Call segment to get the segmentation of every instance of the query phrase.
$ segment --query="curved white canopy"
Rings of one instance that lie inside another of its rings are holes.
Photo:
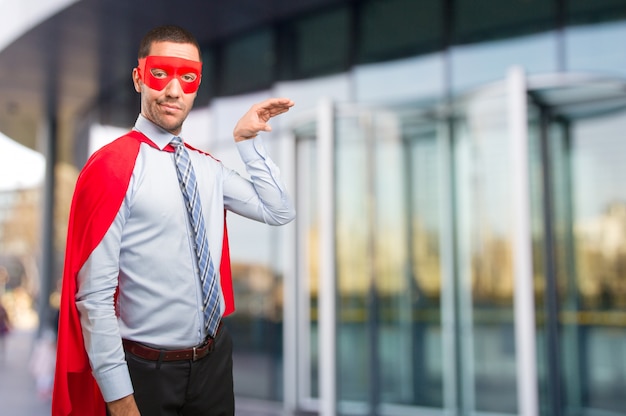
[[[30,188],[41,185],[44,177],[45,159],[43,155],[24,146],[16,142],[0,132],[0,191],[6,191]]]

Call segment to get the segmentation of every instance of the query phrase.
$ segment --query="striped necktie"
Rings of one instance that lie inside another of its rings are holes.
[[[216,282],[216,273],[209,250],[204,218],[202,211],[196,179],[189,155],[180,137],[174,137],[171,143],[175,150],[175,162],[178,179],[194,234],[197,259],[203,295],[203,307],[205,322],[205,328],[210,336],[214,337],[220,320],[218,288]]]

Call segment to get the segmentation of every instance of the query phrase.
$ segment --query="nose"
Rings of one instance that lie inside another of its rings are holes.
[[[166,94],[167,95],[171,97],[178,97],[182,95],[182,87],[179,80],[177,78],[173,78],[166,86],[165,90]]]

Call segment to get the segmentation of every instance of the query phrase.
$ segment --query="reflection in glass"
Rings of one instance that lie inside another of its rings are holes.
[[[506,96],[497,84],[457,101],[448,117],[429,118],[414,107],[375,109],[338,106],[335,122],[336,223],[337,321],[337,405],[340,414],[394,414],[429,411],[509,415],[518,414],[517,380],[518,374],[515,332],[511,202],[513,193],[522,191],[511,188],[509,135]],[[626,336],[623,330],[626,322],[626,189],[621,178],[626,177],[622,132],[626,130],[626,116],[613,95],[601,100],[611,87],[586,84],[531,91],[528,115],[533,273],[537,322],[538,382],[541,416],[551,416],[556,407],[564,414],[622,414],[626,404],[623,394],[626,389]],[[298,134],[298,187],[302,205],[298,206],[306,275],[310,316],[306,324],[309,386],[306,397],[317,397],[317,334],[317,215],[315,133]],[[453,219],[443,216],[444,198],[454,204]],[[439,165],[450,156],[451,179],[441,180],[445,169]],[[443,264],[441,250],[449,250],[449,264]],[[450,270],[445,281],[441,278],[443,266]],[[454,243],[452,250],[440,240]],[[541,100],[559,105],[543,106]]]
[[[381,404],[410,406],[443,407],[443,366],[440,300],[441,280],[439,245],[439,193],[437,132],[435,123],[416,116],[415,112],[364,111],[339,115],[337,122],[336,166],[337,178],[336,198],[338,309],[338,379],[340,406],[347,414],[357,406],[376,408]]]
[[[587,408],[621,413],[625,409],[626,373],[626,334],[623,329],[626,322],[626,278],[626,189],[623,185],[626,169],[625,144],[622,133],[626,127],[624,112],[599,117],[576,120],[554,120],[553,130],[563,132],[552,146],[555,161],[554,170],[557,228],[559,235],[557,250],[559,268],[557,274],[559,281],[561,310],[560,315],[562,327],[561,346],[566,412],[577,412]]]
[[[299,353],[298,372],[299,396],[305,398],[319,398],[318,318],[318,311],[319,255],[318,251],[319,243],[319,229],[317,184],[318,175],[316,175],[317,157],[315,134],[316,123],[308,123],[294,130],[297,143],[297,213],[299,270],[298,295],[298,335]]]
[[[251,226],[249,219],[246,223],[229,218],[229,235],[231,242],[231,255],[233,282],[236,298],[237,312],[226,319],[230,331],[236,341],[233,347],[233,360],[236,394],[248,397],[267,400],[280,401],[283,393],[282,354],[282,285],[283,277],[282,272],[275,267],[274,262],[279,256],[278,230],[267,227]],[[258,245],[271,247],[269,257],[261,260],[250,257],[236,247],[245,247],[246,243],[238,238],[241,237],[253,241]],[[245,235],[237,232],[237,228],[246,231]]]
[[[456,195],[458,219],[458,260],[460,336],[463,395],[462,401],[468,410],[513,413],[517,412],[516,369],[513,304],[513,283],[510,203],[511,197],[509,166],[509,153],[506,118],[506,103],[504,95],[486,95],[468,101],[455,124],[456,134],[454,161],[456,168]]]
[[[224,319],[233,337],[233,369],[235,394],[244,397],[273,401],[283,400],[283,301],[282,297],[284,272],[281,267],[284,253],[281,243],[282,228],[272,227],[231,213],[227,215],[232,271],[236,305],[236,312]],[[220,160],[239,158],[237,151],[229,143],[220,154]]]
[[[367,144],[357,116],[337,119],[336,170],[336,228],[338,311],[337,333],[338,393],[340,400],[368,402],[370,371],[374,362],[369,362],[372,345],[368,336],[368,322],[373,311],[370,307],[368,293],[372,290],[373,264],[372,249],[369,245],[371,241],[371,220],[368,216],[370,207],[368,188],[369,168],[367,161]]]
[[[398,196],[405,194],[408,214],[406,228],[408,235],[403,235],[406,240],[408,260],[408,270],[399,274],[403,279],[402,290],[396,294],[397,318],[394,327],[408,333],[407,343],[411,351],[412,365],[405,370],[406,378],[397,381],[406,385],[404,395],[396,394],[389,396],[389,402],[439,408],[443,407],[443,360],[450,358],[443,356],[441,313],[441,269],[440,238],[441,228],[439,213],[441,208],[440,195],[440,150],[438,146],[437,126],[434,122],[405,117],[402,124],[403,148],[396,151],[403,153],[406,166],[404,166],[404,183],[405,191],[398,189]],[[397,366],[406,366],[400,358],[398,350],[394,359]]]

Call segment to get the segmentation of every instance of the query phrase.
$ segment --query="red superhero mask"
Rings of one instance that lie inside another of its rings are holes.
[[[202,63],[177,57],[163,56],[147,56],[149,57],[138,59],[139,64],[138,67],[140,77],[146,85],[152,89],[159,91],[163,90],[173,79],[177,79],[184,93],[188,94],[196,92],[199,87],[201,76]]]

